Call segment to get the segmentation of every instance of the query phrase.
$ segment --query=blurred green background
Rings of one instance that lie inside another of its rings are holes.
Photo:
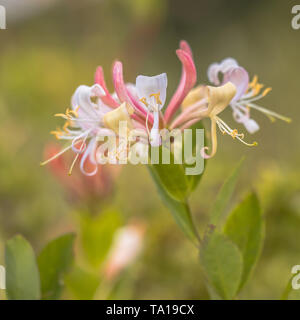
[[[300,32],[291,28],[291,11],[294,1],[170,0],[87,0],[31,1],[26,4],[27,10],[16,1],[0,2],[7,6],[7,30],[0,30],[1,45],[0,50],[0,265],[3,260],[3,242],[17,233],[23,234],[38,252],[50,239],[69,231],[79,232],[78,211],[84,210],[77,202],[69,200],[64,189],[47,168],[39,166],[45,145],[55,139],[48,133],[62,122],[52,115],[65,110],[76,87],[81,84],[92,85],[95,68],[100,64],[104,67],[107,83],[111,90],[111,65],[116,58],[123,61],[126,82],[134,82],[138,74],[153,75],[167,71],[169,83],[168,92],[170,98],[179,81],[181,66],[175,54],[179,40],[186,39],[193,48],[199,82],[207,82],[206,70],[210,63],[232,56],[253,75],[257,74],[261,82],[274,89],[260,104],[294,119],[290,125],[279,121],[273,124],[261,114],[253,112],[262,129],[254,138],[260,145],[256,148],[248,148],[226,136],[219,135],[219,152],[207,165],[203,178],[192,198],[191,205],[201,231],[208,220],[208,212],[223,181],[242,156],[246,154],[246,162],[231,206],[235,205],[250,189],[257,191],[264,210],[267,226],[265,243],[261,258],[251,280],[240,295],[241,299],[278,299],[290,277],[292,265],[300,264],[300,222],[299,115],[299,70]],[[142,220],[147,226],[143,251],[118,284],[114,297],[122,299],[203,299],[208,298],[198,261],[197,252],[177,227],[168,211],[161,203],[145,166],[125,166],[116,181],[115,195],[108,201],[98,201],[99,213],[110,204],[121,213],[123,223],[135,219]],[[229,124],[234,125],[229,109],[223,117]],[[64,298],[79,297],[71,290],[66,290]],[[90,274],[98,274],[94,269]]]

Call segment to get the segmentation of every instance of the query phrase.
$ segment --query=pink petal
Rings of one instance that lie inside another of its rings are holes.
[[[180,43],[180,49],[186,52],[187,53],[193,58],[193,53],[191,48],[187,41],[183,40],[181,40]]]
[[[178,49],[176,53],[181,62],[183,67],[181,79],[179,85],[168,106],[165,113],[165,119],[168,123],[177,110],[188,93],[195,85],[197,79],[197,75],[195,65],[192,56],[184,50]]]
[[[105,93],[105,95],[101,97],[102,102],[107,105],[110,107],[115,108],[119,106],[119,104],[110,94],[108,90],[105,82],[103,69],[100,65],[96,70],[95,77],[95,83],[99,84],[103,89]]]
[[[123,75],[123,67],[121,62],[117,60],[114,64],[113,69],[113,78],[115,90],[120,101],[123,102],[125,101],[129,103],[134,106],[135,110],[140,114],[146,116],[147,112],[145,110],[134,97],[127,88],[124,82]],[[149,122],[153,123],[153,116],[149,114]]]

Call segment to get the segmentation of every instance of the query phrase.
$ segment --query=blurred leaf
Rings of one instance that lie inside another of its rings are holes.
[[[213,233],[205,238],[200,250],[200,258],[206,275],[208,280],[218,295],[224,299],[235,299],[239,286],[242,273],[243,262],[242,261],[242,256],[237,246],[223,235],[216,232]]]
[[[165,190],[157,174],[157,171],[152,167],[154,166],[149,165],[148,168],[151,175],[156,185],[159,194],[164,204],[168,207],[172,214],[176,222],[188,238],[194,242],[197,242],[198,238],[199,238],[198,233],[194,224],[192,218],[188,204],[185,202],[177,201],[168,194]]]
[[[239,248],[243,257],[243,272],[239,290],[243,287],[249,277],[251,272],[253,269],[261,251],[263,243],[265,226],[264,225],[264,221],[261,212],[259,203],[256,194],[252,193],[235,209],[234,209],[228,218],[225,225],[224,232]]]
[[[219,220],[227,205],[232,195],[239,175],[244,159],[245,158],[242,158],[230,175],[225,181],[220,190],[214,203],[211,214],[210,215],[210,224],[214,225],[218,225]]]
[[[79,267],[75,266],[70,273],[69,273],[65,276],[65,280],[66,286],[72,293],[73,294],[75,299],[84,300],[89,300],[93,299],[95,293],[99,285],[100,281],[99,277],[91,273],[87,272]]]
[[[63,286],[63,275],[67,272],[71,265],[73,260],[73,248],[75,235],[71,233],[62,236],[50,242],[46,246],[41,252],[38,258],[38,265],[40,273],[41,281],[41,285],[42,299],[46,300],[49,299],[59,299]]]
[[[8,241],[7,241],[5,249],[6,277],[7,298],[10,300],[36,300],[40,299],[40,282],[39,273],[34,252],[31,246],[23,237],[18,235]]]
[[[97,216],[83,215],[81,217],[80,223],[82,242],[82,246],[86,257],[91,266],[98,269],[100,265],[104,260],[109,250],[112,243],[113,237],[116,230],[122,225],[121,218],[119,211],[108,209]]]

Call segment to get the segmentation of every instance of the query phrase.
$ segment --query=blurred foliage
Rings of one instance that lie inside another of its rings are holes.
[[[92,298],[100,282],[96,269],[104,257],[97,256],[97,243],[106,245],[101,232],[97,233],[98,217],[84,217],[85,223],[81,226],[75,206],[67,200],[63,189],[45,168],[39,166],[45,144],[52,139],[48,132],[60,124],[53,114],[65,110],[76,87],[81,84],[92,84],[95,67],[101,63],[105,70],[108,86],[112,89],[110,70],[112,61],[118,58],[124,62],[125,79],[133,83],[138,73],[152,75],[167,71],[169,82],[169,97],[179,81],[180,65],[174,52],[181,38],[188,40],[193,48],[200,82],[206,81],[206,69],[210,63],[232,55],[253,75],[257,73],[261,82],[273,86],[273,93],[263,100],[264,105],[292,117],[294,121],[290,126],[279,122],[272,124],[261,115],[255,113],[261,128],[255,140],[259,140],[259,147],[250,150],[226,137],[220,137],[220,145],[217,156],[206,163],[206,172],[192,197],[191,206],[200,229],[209,221],[208,213],[211,209],[217,192],[237,161],[245,153],[246,161],[236,193],[230,203],[231,208],[252,188],[257,190],[266,222],[266,235],[264,248],[251,282],[247,283],[238,298],[262,299],[279,298],[291,276],[291,267],[300,262],[300,202],[299,137],[297,119],[300,115],[298,101],[299,32],[291,29],[291,4],[280,0],[255,1],[189,0],[105,0],[97,1],[61,0],[46,11],[15,22],[8,21],[8,30],[1,30],[0,67],[0,264],[4,264],[4,241],[17,233],[23,234],[38,252],[51,239],[73,230],[87,242],[85,248],[93,252],[84,255],[79,243],[75,246],[79,261],[66,280],[67,289],[63,294],[63,298]],[[168,211],[161,203],[147,170],[142,166],[126,166],[119,177],[114,205],[125,222],[134,217],[142,218],[147,224],[144,249],[135,264],[127,271],[111,293],[112,297],[122,299],[165,299],[172,298],[191,299],[208,298],[197,260],[197,252],[177,228]],[[88,257],[89,263],[83,257]]]

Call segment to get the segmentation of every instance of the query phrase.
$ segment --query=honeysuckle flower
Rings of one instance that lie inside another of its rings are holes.
[[[154,118],[153,125],[151,131],[149,135],[150,139],[151,146],[159,146],[161,142],[159,131],[159,122],[160,112],[164,105],[166,100],[167,79],[167,75],[164,73],[159,75],[151,77],[140,75],[136,78],[136,88],[139,99],[144,105],[146,108],[148,113],[146,114],[152,113]],[[146,126],[149,133],[148,124],[148,116],[146,120]]]
[[[55,159],[68,150],[72,149],[76,155],[69,171],[71,173],[76,162],[81,154],[80,167],[81,171],[86,175],[96,175],[98,168],[96,157],[96,150],[101,136],[115,136],[116,132],[116,127],[119,121],[126,121],[130,126],[131,120],[130,116],[133,112],[133,108],[129,104],[125,102],[119,106],[115,105],[114,109],[104,104],[101,98],[108,95],[106,92],[98,83],[90,87],[82,85],[77,88],[72,98],[71,102],[72,108],[66,110],[66,114],[55,114],[66,120],[65,124],[62,129],[58,129],[51,132],[60,140],[65,140],[69,141],[68,145],[62,150],[42,164],[43,165]],[[92,171],[87,171],[85,167],[87,160],[93,165]]]
[[[235,59],[231,58],[227,58],[219,63],[213,63],[208,69],[208,77],[210,81],[216,85],[224,84],[230,81],[236,86],[237,90],[236,94],[230,103],[230,105],[233,110],[233,116],[236,121],[244,125],[248,132],[253,133],[259,130],[259,126],[256,121],[250,118],[250,109],[252,108],[262,112],[273,121],[277,118],[287,122],[292,120],[272,111],[253,103],[266,96],[271,90],[271,88],[267,88],[262,91],[264,86],[257,81],[258,79],[256,75],[249,84],[249,76],[247,71],[239,65]],[[224,76],[221,83],[219,76]]]
[[[206,154],[208,147],[204,147],[202,151],[202,156],[205,158],[209,158],[214,156],[217,150],[217,126],[223,134],[227,134],[236,139],[249,146],[252,146],[258,144],[255,142],[251,144],[244,141],[244,136],[242,133],[238,133],[237,129],[232,129],[218,116],[230,103],[236,94],[237,90],[236,86],[230,82],[227,83],[218,87],[206,86],[199,86],[191,91],[182,104],[183,111],[181,115],[177,118],[173,124],[174,127],[183,121],[189,125],[202,119],[207,118],[211,119],[211,136],[212,146],[210,155]]]

